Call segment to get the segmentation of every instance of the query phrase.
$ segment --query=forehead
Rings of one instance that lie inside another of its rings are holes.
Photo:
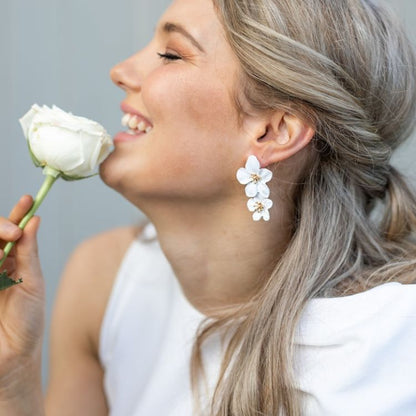
[[[209,12],[215,13],[212,0],[172,0],[170,5],[165,12],[171,12],[183,14],[188,14],[190,13],[195,16],[200,15],[209,14]]]
[[[174,0],[172,2],[159,21],[159,26],[160,26],[167,22],[177,23],[186,27],[193,35],[201,37],[206,42],[213,38],[220,36],[224,38],[223,29],[215,11],[212,0]]]

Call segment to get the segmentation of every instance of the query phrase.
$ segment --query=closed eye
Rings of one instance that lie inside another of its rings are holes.
[[[179,56],[174,54],[168,53],[158,53],[158,56],[165,61],[173,61],[183,59]]]

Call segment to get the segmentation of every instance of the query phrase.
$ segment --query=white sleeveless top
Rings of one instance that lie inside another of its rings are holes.
[[[309,302],[297,331],[298,352],[296,361],[299,389],[304,392],[305,416],[416,416],[416,285],[403,285],[392,281],[360,294],[340,298],[314,299]],[[204,316],[187,301],[156,239],[148,240],[150,227],[147,227],[146,234],[132,243],[122,263],[112,291],[102,324],[100,339],[100,359],[105,371],[104,384],[111,416],[192,416],[192,399],[189,378],[189,366],[192,343],[197,326]],[[207,343],[204,353],[208,377],[212,387],[215,383],[222,353],[219,339],[214,339]]]

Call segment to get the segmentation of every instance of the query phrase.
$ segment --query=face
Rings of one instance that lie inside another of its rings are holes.
[[[147,129],[146,133],[134,129],[128,134],[128,127],[115,137],[115,150],[102,165],[100,172],[103,180],[133,202],[140,206],[140,201],[157,198],[188,199],[194,201],[227,197],[235,186],[241,194],[235,178],[235,172],[246,158],[243,138],[245,133],[239,119],[234,99],[238,81],[239,64],[226,40],[224,32],[211,0],[175,0],[162,17],[157,27],[154,37],[146,47],[112,69],[111,75],[114,82],[125,91],[126,97],[122,104],[122,112],[132,114],[125,116],[125,122],[130,122],[133,129],[139,121],[139,129]]]

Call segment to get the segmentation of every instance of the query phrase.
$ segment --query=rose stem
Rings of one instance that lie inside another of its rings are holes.
[[[53,184],[59,176],[59,174],[57,175],[51,174],[47,174],[45,179],[35,199],[31,208],[21,221],[18,226],[22,231],[29,221],[34,215],[48,193],[51,188]],[[5,260],[16,242],[8,242],[4,249],[4,254],[0,262],[0,267],[2,266]]]

